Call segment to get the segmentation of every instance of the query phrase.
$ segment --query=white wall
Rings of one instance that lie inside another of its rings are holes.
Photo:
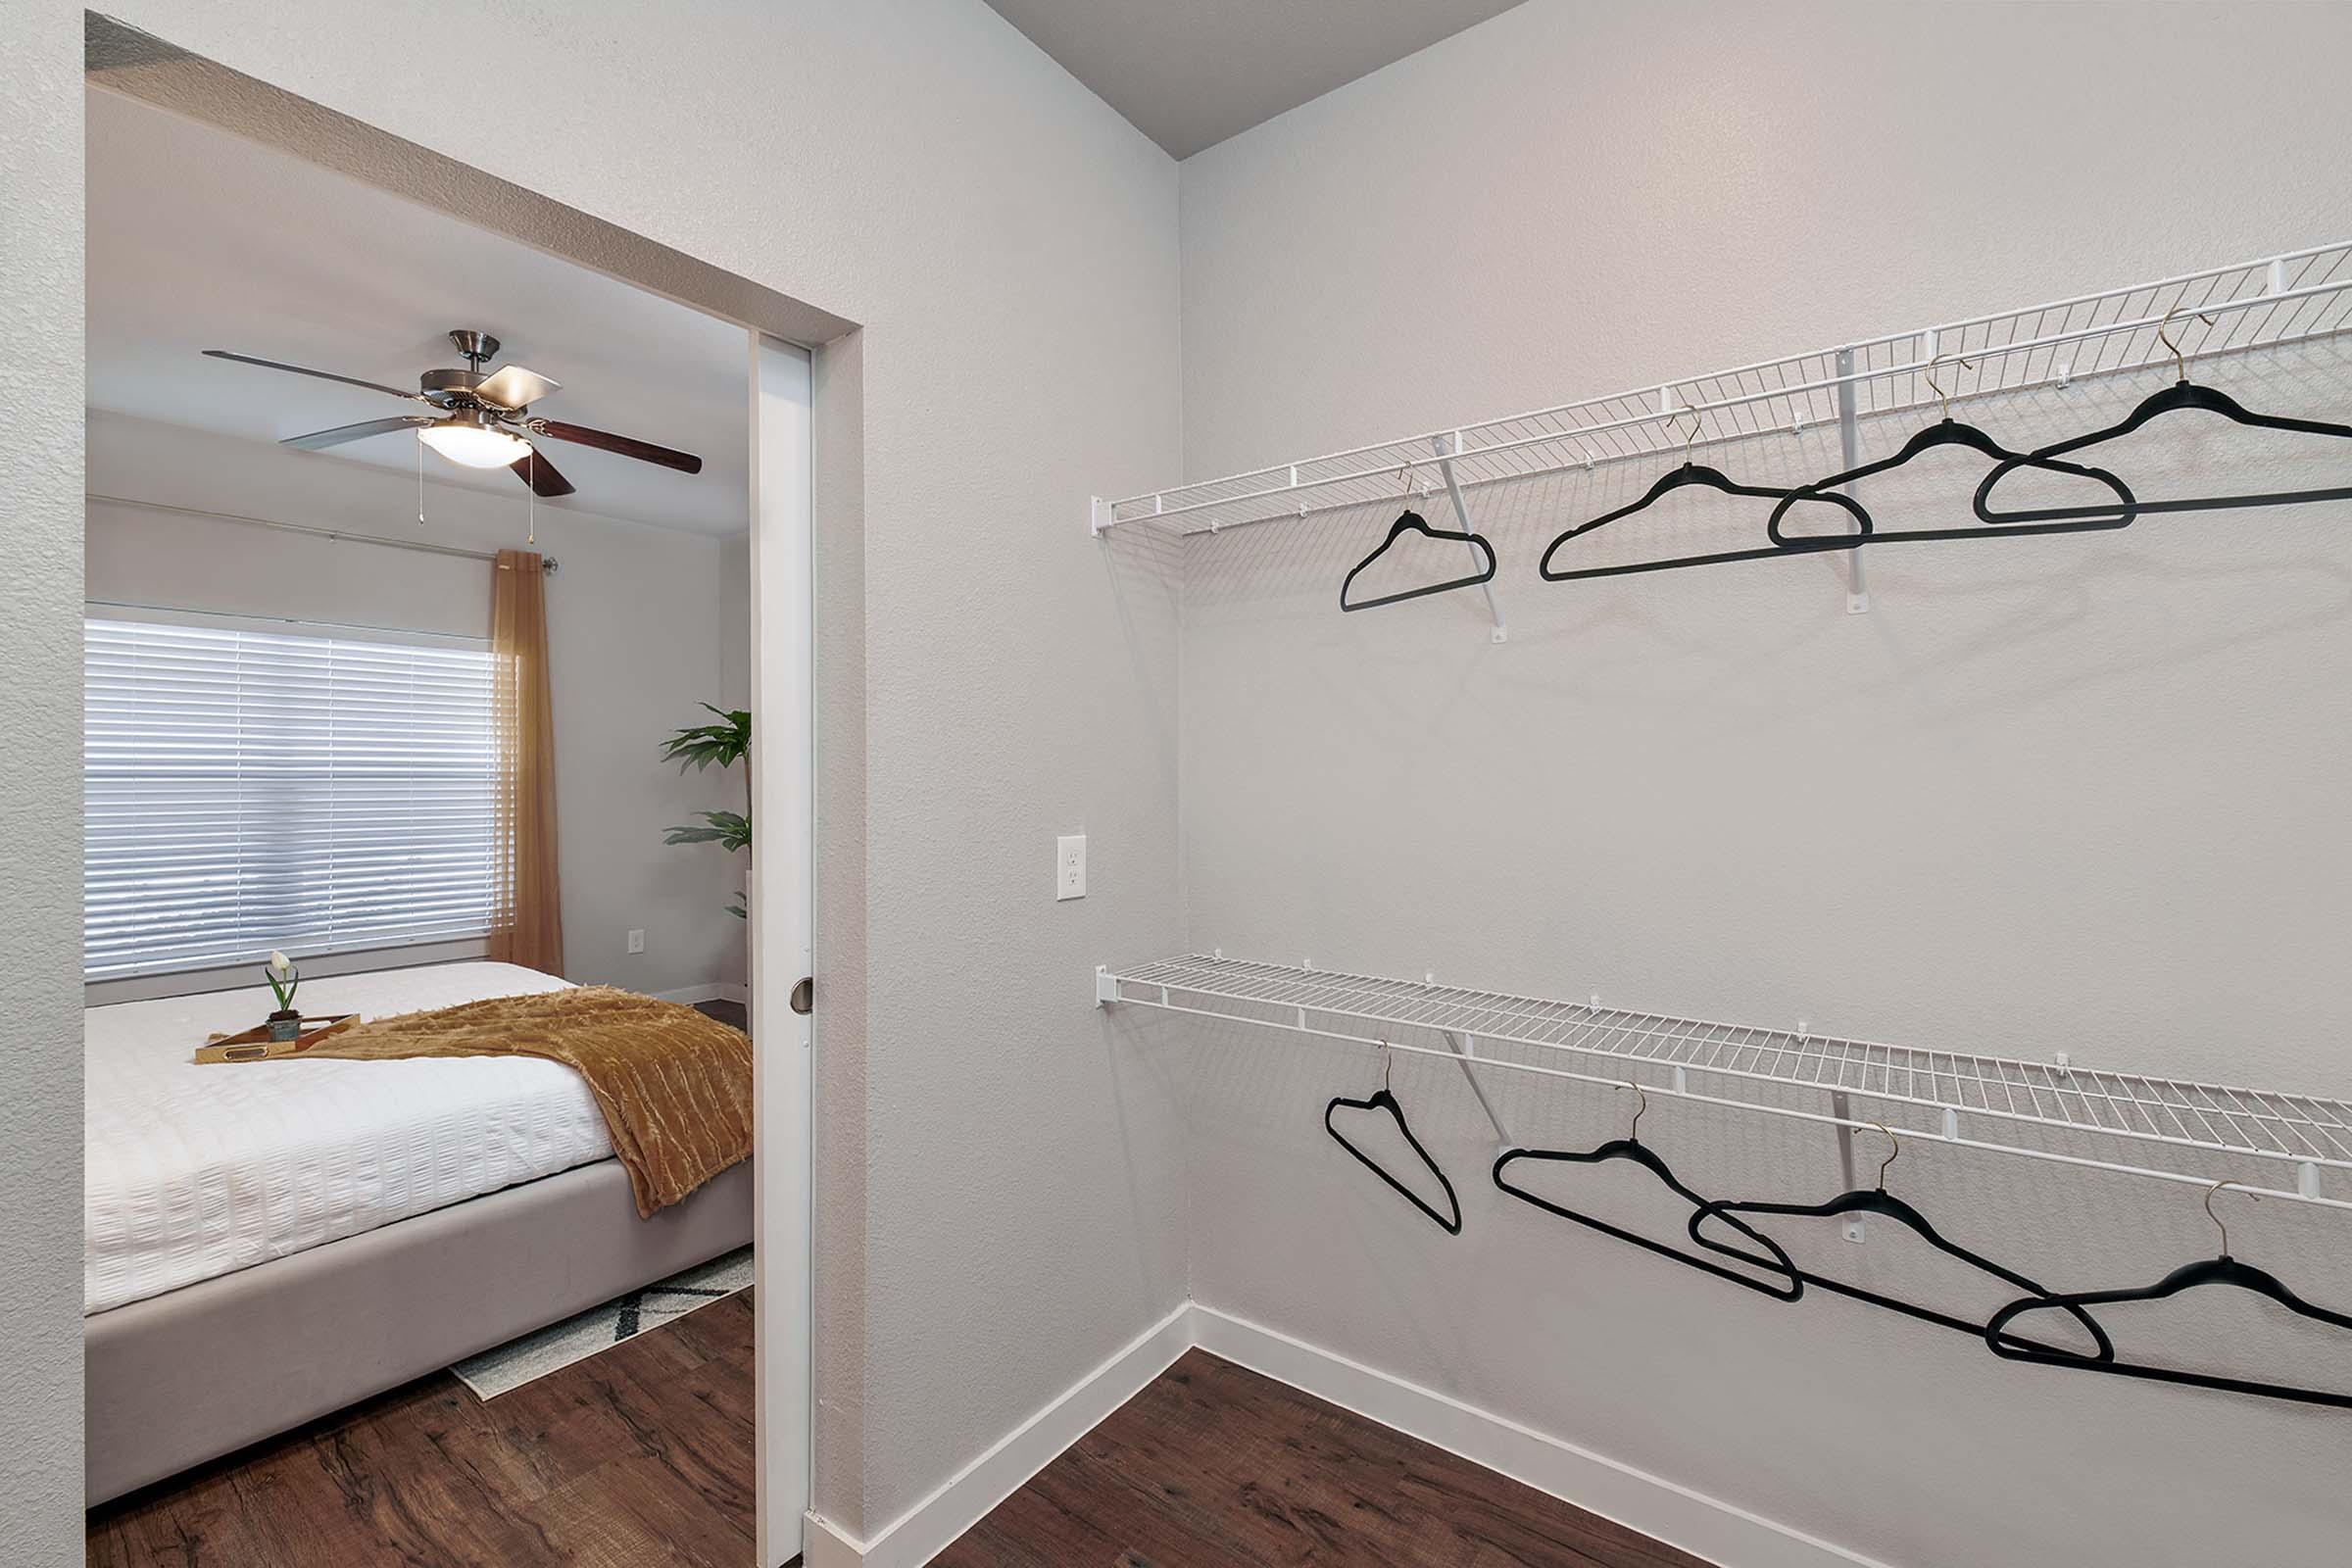
[[[1176,173],[1172,163],[976,0],[830,0],[790,7],[481,7],[441,0],[406,7],[121,0],[109,13],[189,49],[858,323],[862,559],[819,580],[819,629],[856,617],[867,708],[861,729],[825,731],[863,750],[864,1058],[817,1061],[819,1117],[858,1118],[859,1181],[819,1213],[820,1310],[854,1314],[820,1335],[818,1508],[854,1534],[882,1527],[1178,1302],[1184,1293],[1182,1162],[1175,1103],[1155,1058],[1106,1049],[1088,981],[1097,961],[1175,946],[1174,602],[1157,569],[1104,557],[1082,526],[1089,492],[1143,483],[1178,463]],[[11,36],[10,71],[31,74],[12,107],[38,120],[77,121],[72,28],[43,25]],[[70,433],[80,382],[72,331],[42,340],[20,382],[28,406]],[[450,108],[448,38],[497,76],[502,119],[532,133],[486,137]],[[72,211],[77,182],[70,148],[0,175],[0,197],[13,212]],[[1054,836],[1082,829],[1091,839],[1091,896],[1058,906],[1050,897]],[[12,634],[65,640],[80,598],[69,574],[35,594]],[[44,906],[72,907],[63,859],[10,846],[0,879],[37,878]],[[29,1263],[63,1278],[74,1268],[70,1224],[44,1229]],[[37,1084],[39,1113],[71,1119],[71,1080]],[[49,480],[28,487],[36,545],[73,527],[38,511]],[[858,674],[819,659],[820,711]],[[28,1191],[53,1207],[72,1181],[70,1157]],[[53,990],[73,980],[56,945],[35,965]],[[819,496],[840,477],[819,452]]]
[[[0,265],[0,350],[48,373],[0,378],[0,495],[5,495],[9,556],[0,575],[0,886],[7,889],[11,918],[0,926],[0,1066],[11,1086],[0,1102],[0,1150],[10,1184],[0,1230],[0,1313],[13,1328],[0,1356],[9,1441],[0,1445],[0,1561],[49,1566],[82,1556],[78,1270],[81,1226],[79,1106],[80,823],[81,216],[80,20],[75,9],[9,5],[0,63],[0,203],[10,215]]]
[[[720,658],[719,695],[710,701],[727,710],[749,710],[751,703],[750,646],[750,540],[748,535],[722,542],[720,557],[721,598],[718,627]],[[721,963],[718,979],[729,984],[745,984],[748,979],[748,943],[738,942],[728,945]],[[722,871],[731,893],[748,887],[749,857],[730,857]]]
[[[730,624],[726,604],[742,592],[725,574],[726,541],[574,511],[538,510],[538,549],[561,564],[546,585],[555,710],[560,858],[568,978],[659,994],[741,977],[743,925],[725,909],[737,882],[738,862],[713,846],[667,847],[662,832],[705,808],[742,809],[742,773],[680,772],[659,759],[658,744],[678,727],[707,718],[698,704],[716,700],[726,681],[725,634],[749,640],[739,612]],[[287,613],[327,622],[487,636],[493,570],[480,561],[337,542],[96,501],[89,508],[86,595],[92,600],[237,614]],[[524,546],[526,491],[510,499],[448,483],[427,483],[426,525],[417,526],[415,478],[392,469],[94,411],[88,420],[87,475],[90,493],[485,550]],[[646,931],[646,953],[626,954],[626,930]]]
[[[1637,464],[1473,499],[1498,549],[1511,642],[1491,647],[1473,595],[1341,616],[1338,580],[1382,535],[1393,509],[1237,531],[1187,546],[1181,747],[1189,941],[1193,950],[1410,975],[1892,1040],[2331,1092],[2352,1092],[2340,948],[2352,914],[2352,743],[2339,720],[2352,655],[2346,507],[2147,519],[2114,539],[1886,548],[1869,557],[1875,609],[1850,618],[1827,559],[1546,586],[1533,564],[1552,532],[1640,496],[1657,469]],[[1530,5],[1193,159],[1183,167],[1186,474],[1194,478],[2350,234],[2351,11],[2338,7]],[[1448,1242],[1323,1138],[1322,1102],[1378,1083],[1365,1055],[1235,1029],[1205,1034],[1188,1118],[1195,1298],[1903,1568],[2342,1559],[2352,1441],[2336,1413],[1998,1363],[1978,1343],[1832,1298],[1775,1304],[1508,1202],[1485,1177],[1495,1147],[1457,1074],[1400,1059],[1396,1087],[1465,1197],[1467,1232]],[[1889,1184],[1968,1241],[2063,1289],[2146,1282],[2214,1245],[2193,1192],[1931,1149],[1907,1151]],[[1829,1137],[1655,1102],[1642,1132],[1702,1191],[1824,1198],[1839,1189]],[[2317,1372],[2342,1348],[2240,1301],[2110,1322],[2131,1351]],[[2194,427],[2122,447],[2150,490],[2343,481],[2344,458]],[[2321,1300],[2352,1300],[2344,1215],[2235,1200],[2231,1240]],[[2352,404],[2352,350],[2340,344],[2210,368],[2251,404],[2340,418]],[[1865,1248],[1807,1239],[1798,1260],[1982,1314],[2005,1295],[1875,1232]],[[2020,447],[2110,420],[2164,380],[2160,373],[1968,409]],[[1588,1148],[1627,1125],[1613,1098],[1494,1075],[1506,1122],[1521,1140]],[[1882,512],[1943,526],[1982,467],[1958,460],[1872,493]],[[1834,431],[1712,454],[1759,482],[1796,482],[1838,466]],[[1632,1186],[1594,1176],[1592,1204],[1670,1235],[1680,1217]],[[1676,543],[1726,521],[1690,510],[1658,525]],[[1130,1019],[1172,1054],[1194,1028]],[[1892,450],[1903,424],[1864,430],[1866,455]]]

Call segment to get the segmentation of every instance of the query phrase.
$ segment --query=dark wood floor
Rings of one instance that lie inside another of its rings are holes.
[[[304,1430],[92,1512],[86,1561],[97,1568],[753,1568],[753,1303],[747,1291],[485,1403],[452,1376],[438,1373]],[[1191,1352],[935,1559],[936,1568],[1708,1568],[1701,1560],[1200,1351]]]
[[[1708,1568],[1702,1560],[1197,1349],[1048,1467],[940,1556],[933,1568],[1258,1568],[1262,1565],[1315,1565],[1319,1568]]]
[[[746,1291],[485,1403],[449,1373],[436,1374],[288,1436],[92,1512],[86,1559],[91,1568],[753,1568],[755,1464],[752,1294]]]

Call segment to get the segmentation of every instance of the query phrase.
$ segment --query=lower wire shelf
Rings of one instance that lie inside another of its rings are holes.
[[[1630,1084],[1662,1096],[1846,1128],[1884,1127],[1902,1137],[2208,1188],[2218,1180],[2260,1195],[2352,1210],[2352,1103],[2335,1100],[1957,1053],[1920,1050],[1416,982],[1195,955],[1096,971],[1098,1004],[1136,1005],[1436,1057],[1459,1063],[1475,1087],[1486,1067],[1602,1085]],[[1871,1101],[1877,1116],[1854,1115],[1855,1099]]]

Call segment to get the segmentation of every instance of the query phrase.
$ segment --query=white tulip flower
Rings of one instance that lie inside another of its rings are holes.
[[[279,951],[272,950],[269,956],[269,967],[280,980],[286,977],[293,967],[292,961],[286,955]]]

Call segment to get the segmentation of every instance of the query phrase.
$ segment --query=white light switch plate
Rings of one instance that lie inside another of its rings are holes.
[[[1085,835],[1062,836],[1057,839],[1055,879],[1055,901],[1063,901],[1082,898],[1086,895],[1086,858],[1087,840]]]
[[[626,952],[632,956],[645,953],[645,932],[641,929],[630,929],[626,935]]]

